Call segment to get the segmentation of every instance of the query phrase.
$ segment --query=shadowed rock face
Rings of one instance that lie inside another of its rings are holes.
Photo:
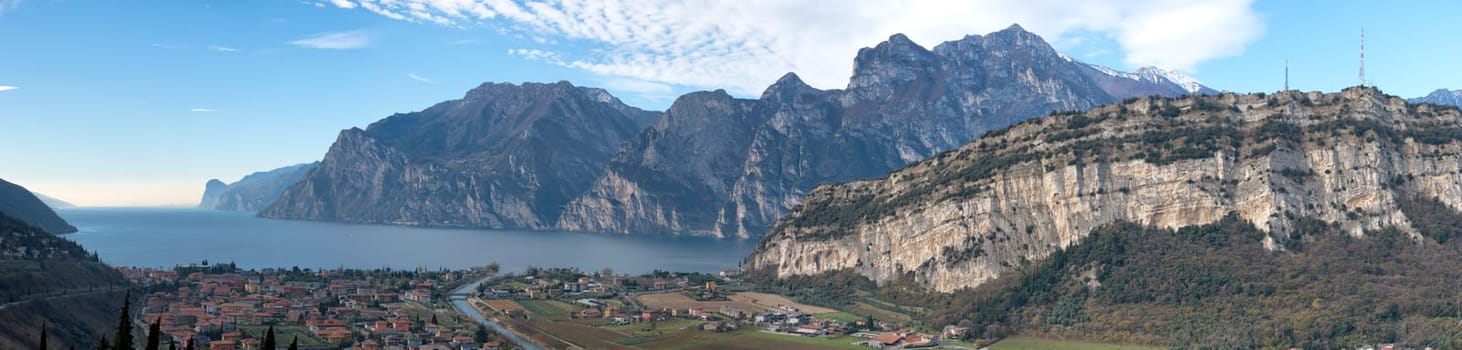
[[[287,190],[273,204],[260,213],[262,217],[389,224],[462,227],[548,228],[569,198],[583,192],[599,175],[621,141],[635,134],[657,114],[626,106],[602,90],[576,87],[566,82],[551,84],[485,84],[468,92],[463,99],[444,102],[420,112],[394,115],[362,129],[343,130],[318,167]]]
[[[818,90],[805,85],[795,74],[788,74],[769,87],[758,100],[735,99],[722,93],[697,93],[681,97],[658,124],[639,137],[632,139],[588,192],[571,202],[558,222],[559,229],[614,232],[670,232],[732,237],[754,237],[801,200],[807,190],[820,183],[873,177],[965,143],[989,129],[1001,127],[1055,110],[1078,110],[1140,94],[1178,95],[1183,90],[1171,84],[1151,88],[1152,83],[1103,74],[1107,81],[1124,81],[1134,92],[1104,90],[1085,64],[1065,59],[1038,36],[1015,26],[986,36],[970,36],[925,50],[901,34],[857,54],[854,73],[846,90]]]
[[[209,180],[206,184],[204,193],[198,208],[217,210],[247,212],[258,212],[275,201],[283,191],[293,185],[318,166],[318,162],[294,165],[263,172],[257,172],[249,175],[232,184],[226,184],[216,179]]]
[[[52,234],[60,234],[76,232],[76,228],[57,215],[54,210],[43,202],[33,193],[21,186],[0,179],[0,214],[11,217],[30,225],[38,227]]]
[[[850,269],[882,283],[912,273],[917,280],[942,293],[977,286],[1027,261],[1036,261],[1077,241],[1101,225],[1122,221],[1165,228],[1209,224],[1231,214],[1256,225],[1268,235],[1246,242],[1279,251],[1304,238],[1290,235],[1309,220],[1332,224],[1352,236],[1392,226],[1421,239],[1397,202],[1414,198],[1431,198],[1453,209],[1462,209],[1462,114],[1456,108],[1411,104],[1368,87],[1328,94],[1289,92],[1272,95],[1223,95],[1175,99],[1139,98],[1078,113],[1063,113],[992,132],[964,146],[891,173],[883,178],[820,186],[769,231],[746,264],[787,276]]]

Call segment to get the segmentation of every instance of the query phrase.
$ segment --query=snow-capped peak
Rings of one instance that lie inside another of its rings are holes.
[[[1174,71],[1171,71],[1152,66],[1144,67],[1137,70],[1136,75],[1146,78],[1151,77],[1164,79],[1178,85],[1190,93],[1196,93],[1203,89],[1203,85],[1195,79]],[[1151,80],[1158,80],[1156,79],[1148,79]]]
[[[1086,64],[1090,67],[1106,75],[1121,78],[1136,80],[1143,80],[1144,78],[1136,74],[1119,71],[1115,69],[1101,65],[1095,64]]]

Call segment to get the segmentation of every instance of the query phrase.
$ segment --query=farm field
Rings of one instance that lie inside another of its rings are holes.
[[[1150,350],[1163,349],[1158,347],[1093,343],[1074,341],[1070,341],[1025,337],[1011,337],[991,345],[988,349],[995,350],[1027,350],[1050,349],[1096,350]]]
[[[681,293],[666,293],[641,295],[635,298],[647,307],[661,308],[685,309],[691,307],[700,307],[709,311],[718,310],[724,306],[731,306],[749,312],[757,312],[782,305],[791,306],[810,314],[821,314],[839,312],[827,308],[797,303],[783,296],[756,292],[742,292],[729,296],[730,301],[697,301]]]

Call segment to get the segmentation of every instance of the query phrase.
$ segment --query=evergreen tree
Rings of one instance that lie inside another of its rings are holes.
[[[43,322],[40,334],[39,346],[38,349],[43,350],[48,350],[47,324],[43,320]]]
[[[267,330],[264,336],[264,338],[261,344],[261,350],[277,350],[276,339],[272,324]]]
[[[135,350],[133,338],[131,333],[132,329],[130,305],[130,290],[128,290],[124,299],[124,304],[122,307],[114,342],[111,348],[114,350]]]
[[[195,346],[195,340],[191,337],[190,337],[185,341],[185,345],[184,350],[194,350]]]
[[[296,334],[293,338],[287,349],[288,350],[298,350],[298,335]]]
[[[169,346],[168,350],[177,350],[175,341],[171,339],[169,341]]]
[[[479,327],[474,336],[474,340],[478,343],[483,343],[489,340],[489,334],[487,328],[479,323]]]
[[[437,315],[434,313],[432,316],[431,322],[432,324],[436,324],[440,323],[438,321]]]
[[[160,338],[161,334],[160,327],[161,320],[160,316],[156,321],[150,324],[145,346],[145,350],[160,350]]]
[[[95,349],[100,350],[106,350],[111,348],[110,343],[107,337],[103,335],[99,343],[96,347]]]

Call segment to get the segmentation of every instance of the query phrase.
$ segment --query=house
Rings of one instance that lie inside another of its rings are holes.
[[[209,342],[209,350],[237,350],[236,341],[221,340],[215,341]]]
[[[598,309],[594,308],[587,308],[580,311],[580,316],[583,318],[599,318],[603,317],[603,312]]]
[[[794,329],[794,333],[810,336],[823,336],[827,334],[826,327],[820,324],[805,324]]]
[[[968,327],[950,326],[946,326],[943,332],[944,337],[948,338],[957,339],[961,339],[969,334],[970,328]]]
[[[904,335],[899,333],[889,333],[880,333],[872,337],[869,341],[871,345],[882,347],[888,347],[895,346],[903,340]]]
[[[727,278],[736,276],[741,274],[742,270],[738,268],[728,268],[722,270],[719,275],[723,278]]]
[[[432,301],[431,291],[429,289],[419,288],[408,291],[401,296],[402,300],[412,301],[424,303],[431,303]]]

